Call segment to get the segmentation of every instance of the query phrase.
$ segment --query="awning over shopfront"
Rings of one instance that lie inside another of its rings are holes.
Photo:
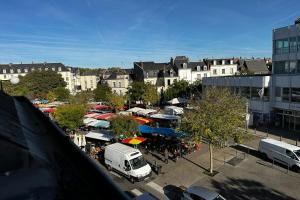
[[[115,115],[112,113],[106,113],[104,114],[99,114],[96,116],[92,118],[103,120],[109,120]]]
[[[171,137],[175,137],[180,138],[185,136],[185,134],[181,132],[177,132],[173,129],[169,128],[156,128],[144,125],[140,125],[139,128],[140,132],[145,135],[150,134],[157,134],[162,136]]]
[[[94,132],[90,131],[92,132],[87,132],[89,133],[84,136],[87,138],[88,138],[104,141],[109,141],[113,139],[113,136],[108,134],[98,133],[99,132]]]
[[[156,119],[173,120],[178,120],[181,118],[178,116],[173,115],[159,114],[153,114],[155,115],[151,115],[150,117]]]
[[[122,143],[129,144],[131,144],[136,145],[141,143],[145,141],[146,139],[147,138],[139,137],[136,137],[132,138],[127,138],[122,140]]]
[[[110,122],[102,120],[97,120],[93,121],[89,122],[91,123],[85,124],[88,126],[99,128],[109,128],[110,124]]]
[[[154,121],[152,119],[142,118],[143,117],[132,116],[138,123],[144,125],[142,124],[146,124],[152,122]]]

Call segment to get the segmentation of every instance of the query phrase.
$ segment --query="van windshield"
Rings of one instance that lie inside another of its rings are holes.
[[[143,156],[140,156],[138,157],[131,160],[130,159],[130,163],[133,169],[137,169],[142,167],[146,165],[148,163],[144,160]]]
[[[297,150],[293,152],[298,156],[296,157],[300,158],[300,150]]]

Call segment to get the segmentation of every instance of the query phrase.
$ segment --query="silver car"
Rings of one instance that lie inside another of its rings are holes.
[[[185,190],[182,195],[182,200],[224,200],[226,199],[219,194],[219,193],[212,191],[200,186],[191,186]]]

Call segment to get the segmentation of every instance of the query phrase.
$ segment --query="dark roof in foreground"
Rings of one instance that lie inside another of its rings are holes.
[[[0,199],[44,199],[48,200],[57,199],[98,199],[103,196],[107,199],[127,199],[123,193],[99,167],[97,163],[93,161],[70,140],[68,136],[60,129],[47,117],[30,103],[25,97],[11,97],[0,91],[0,156],[1,160],[0,171]]]

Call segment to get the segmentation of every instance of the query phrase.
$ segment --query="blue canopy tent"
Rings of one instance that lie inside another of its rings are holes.
[[[177,132],[173,129],[169,128],[156,128],[144,125],[140,125],[139,127],[139,131],[144,135],[151,134],[157,134],[162,136],[171,137],[181,138],[185,136],[186,135],[182,132]]]

